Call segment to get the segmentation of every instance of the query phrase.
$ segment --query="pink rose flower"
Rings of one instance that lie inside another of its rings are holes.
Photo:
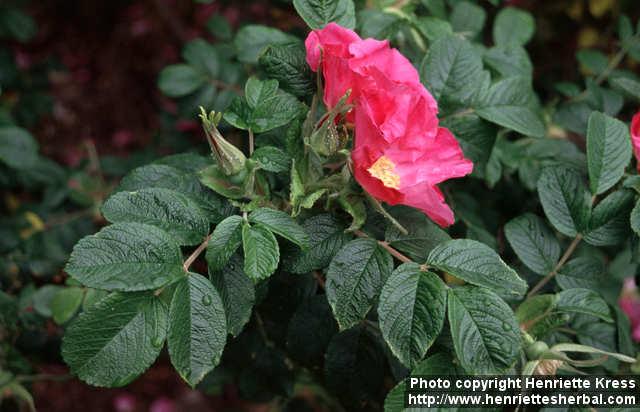
[[[322,30],[317,30],[310,33],[305,42],[307,53],[307,61],[312,71],[317,71],[322,63],[322,72],[324,79],[324,102],[327,107],[333,108],[348,90],[353,88],[355,82],[348,63],[350,58],[349,45],[361,40],[357,34],[334,23],[330,23]]]
[[[630,277],[625,280],[621,295],[620,296],[618,302],[621,309],[629,318],[631,326],[632,337],[635,342],[640,342],[640,298],[634,278]]]
[[[473,163],[465,158],[457,140],[446,128],[439,127],[437,103],[420,81],[418,73],[411,63],[395,49],[390,48],[388,41],[380,41],[373,39],[361,39],[356,33],[331,22],[324,29],[311,32],[306,41],[307,61],[313,71],[321,69],[324,77],[324,101],[328,108],[334,107],[347,91],[351,91],[349,98],[356,108],[347,115],[347,120],[355,120],[355,140],[352,155],[354,175],[359,184],[372,196],[391,205],[403,204],[420,209],[439,225],[448,226],[454,222],[454,216],[437,184],[454,177],[461,177],[472,172]]]
[[[631,138],[634,154],[636,158],[638,171],[640,171],[640,110],[633,116],[630,129]]]

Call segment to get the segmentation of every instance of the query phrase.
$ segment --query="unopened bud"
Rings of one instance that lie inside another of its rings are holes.
[[[549,348],[545,342],[541,341],[535,341],[526,347],[525,352],[529,360],[536,360],[540,358]]]
[[[241,150],[223,138],[217,127],[222,117],[222,113],[218,112],[212,111],[207,115],[204,108],[200,107],[201,111],[200,117],[202,121],[203,128],[214,158],[225,175],[229,176],[238,174],[245,169],[246,158]]]

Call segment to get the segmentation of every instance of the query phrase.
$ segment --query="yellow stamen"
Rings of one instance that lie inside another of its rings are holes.
[[[395,165],[390,159],[385,156],[381,156],[367,171],[374,177],[382,181],[383,185],[390,188],[398,189],[400,185],[400,176],[394,171]]]

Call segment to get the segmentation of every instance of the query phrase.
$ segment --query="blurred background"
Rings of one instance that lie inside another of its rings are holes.
[[[84,302],[75,285],[61,271],[71,248],[80,237],[93,232],[103,224],[97,209],[123,174],[162,155],[191,150],[206,152],[206,144],[194,111],[200,105],[220,111],[239,92],[250,70],[251,51],[261,39],[239,39],[234,35],[245,24],[263,24],[300,37],[306,36],[306,28],[289,1],[123,0],[0,0],[0,129],[6,134],[0,137],[0,181],[0,284],[7,295],[0,295],[0,388],[8,370],[24,375],[21,387],[6,387],[0,398],[13,396],[1,404],[0,411],[20,410],[13,397],[29,399],[20,389],[28,386],[39,411],[116,411],[121,412],[314,410],[313,395],[302,392],[295,401],[275,409],[273,404],[241,401],[236,386],[225,383],[224,376],[213,373],[194,391],[180,380],[165,356],[137,381],[123,389],[97,389],[71,378],[59,354],[61,328]],[[512,0],[502,2],[532,11],[538,28],[534,39],[527,48],[534,63],[534,87],[545,102],[557,94],[556,82],[580,82],[580,76],[618,49],[617,32],[621,12],[637,21],[640,11],[638,0]],[[195,39],[204,39],[217,59],[216,78],[180,83],[163,81],[162,69],[189,59],[185,46]],[[13,147],[8,134],[28,133],[27,146]],[[18,296],[16,321],[10,320],[8,294]],[[483,0],[489,25],[498,10]],[[630,59],[623,68],[638,73],[639,69]],[[588,48],[590,53],[575,53]]]

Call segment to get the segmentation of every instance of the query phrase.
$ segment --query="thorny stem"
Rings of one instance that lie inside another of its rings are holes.
[[[553,269],[531,289],[526,298],[530,298],[533,296],[545,285],[553,278],[564,265],[571,256],[575,250],[582,239],[582,234],[577,234],[561,258]]]
[[[389,252],[393,256],[404,263],[408,263],[413,262],[410,258],[404,255],[397,250],[390,246],[388,242],[379,240],[377,240],[378,244]],[[369,238],[369,236],[365,233],[360,230],[357,230],[353,232],[356,236],[363,238]]]
[[[211,234],[209,234],[204,240],[190,256],[184,261],[183,268],[185,272],[189,272],[188,271],[190,267],[197,258],[206,248],[211,236]]]

